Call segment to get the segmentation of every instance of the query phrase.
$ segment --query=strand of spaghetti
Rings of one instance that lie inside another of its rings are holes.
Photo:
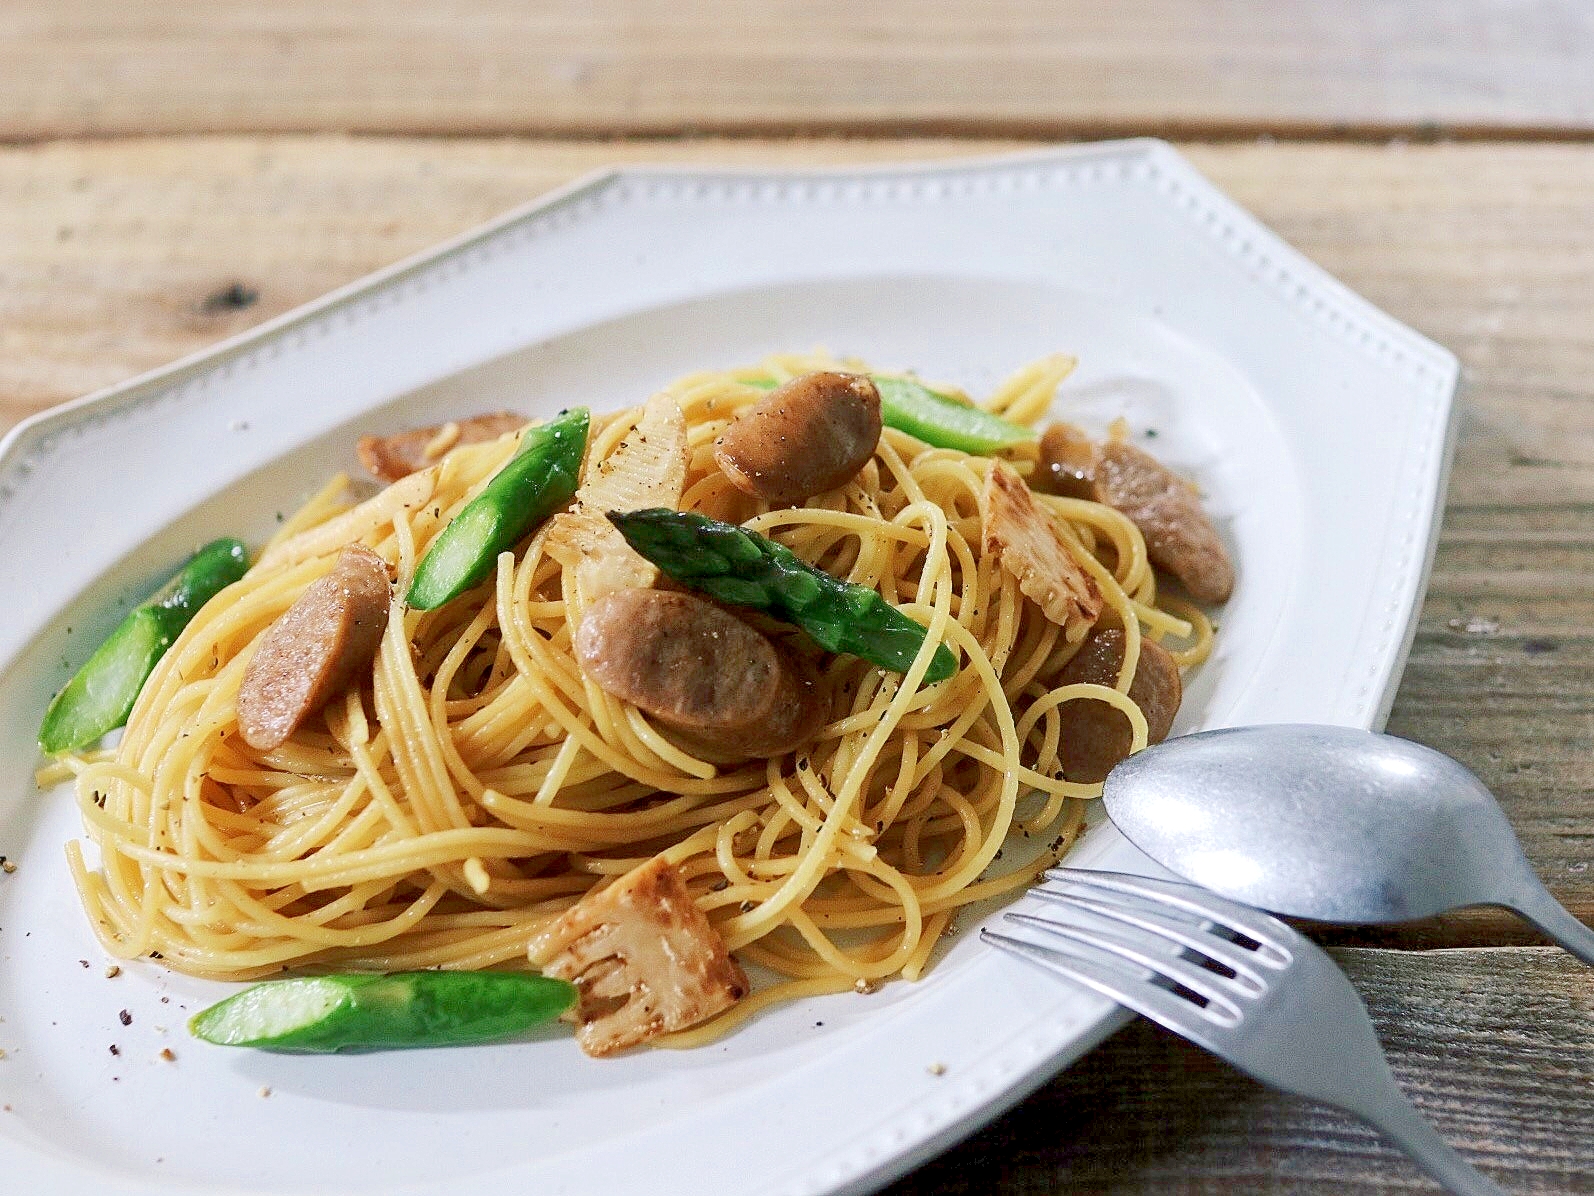
[[[1131,607],[1140,623],[1148,629],[1163,635],[1171,635],[1181,639],[1189,638],[1196,634],[1196,623],[1170,615],[1167,611],[1148,606],[1137,599],[1131,601]],[[1165,597],[1162,601],[1173,601]]]
[[[231,885],[229,894],[239,921],[239,930],[270,946],[243,953],[240,963],[246,966],[265,962],[284,947],[300,944],[315,947],[360,947],[390,940],[414,926],[434,907],[447,890],[445,884],[433,882],[398,914],[388,919],[347,928],[322,925],[302,917],[286,917],[263,906],[242,885]]]
[[[481,827],[420,833],[412,840],[394,841],[344,854],[341,858],[272,862],[238,862],[192,859],[135,844],[124,844],[121,851],[131,859],[183,875],[259,881],[300,882],[310,892],[379,877],[394,868],[407,873],[442,863],[461,862],[470,855],[493,854],[517,856],[564,849],[557,841],[512,828]]]
[[[692,1029],[663,1035],[653,1040],[652,1045],[668,1049],[691,1049],[714,1042],[769,1007],[803,998],[843,992],[854,988],[857,982],[849,976],[836,976],[784,982],[750,994],[717,1018]]]
[[[436,667],[427,699],[432,739],[454,785],[473,798],[478,798],[485,787],[463,758],[453,737],[447,698],[454,677],[486,632],[496,622],[496,610],[493,604],[484,604],[454,641],[443,659]],[[497,585],[503,587],[512,579],[513,557],[508,552],[499,556],[496,569]]]
[[[1009,766],[1017,758],[1018,742],[1011,711],[1001,698],[1001,682],[987,658],[980,654],[970,656],[967,666],[976,670],[992,699],[991,710],[996,719],[998,732],[1006,750],[1000,774],[998,807],[984,840],[960,868],[945,874],[940,880],[919,892],[920,903],[968,886],[989,864],[1005,839],[1017,801],[1019,780],[1018,769]]]
[[[618,815],[566,810],[555,807],[534,807],[489,790],[484,794],[483,807],[506,824],[537,834],[549,842],[562,844],[555,850],[601,850],[662,837],[701,826],[746,809],[758,809],[767,803],[767,795],[759,791],[706,804],[702,797],[682,797],[644,811]]]
[[[914,981],[919,980],[929,965],[929,957],[949,928],[952,920],[952,911],[941,911],[926,916],[920,944],[902,967],[901,974],[905,980]]]
[[[301,507],[285,519],[263,546],[262,554],[269,553],[273,548],[304,530],[323,523],[349,509],[354,504],[344,499],[350,486],[347,473],[338,472]]]
[[[1173,611],[1183,615],[1184,629],[1171,632],[1180,638],[1194,640],[1189,646],[1181,650],[1170,650],[1177,664],[1182,668],[1191,667],[1206,660],[1210,654],[1214,639],[1215,629],[1210,619],[1201,609],[1185,600],[1169,596],[1162,599]]]
[[[437,478],[435,469],[428,469],[410,475],[335,518],[273,545],[258,561],[255,568],[263,573],[336,552],[345,545],[363,540],[382,527],[390,525],[404,513],[420,507],[433,498]]]
[[[388,735],[385,730],[370,744],[356,744],[351,751],[359,770],[360,776],[377,803],[376,807],[395,833],[408,837],[414,837],[420,833],[419,828],[391,790],[377,760],[387,758]]]
[[[1127,516],[1113,508],[1089,500],[1037,493],[1035,500],[1054,517],[1076,528],[1083,526],[1105,532],[1111,541],[1116,559],[1114,573],[1122,589],[1133,594],[1150,580],[1154,582],[1143,534]]]
[[[686,774],[704,780],[710,779],[716,775],[718,770],[713,764],[698,758],[674,745],[649,723],[645,715],[636,707],[620,703],[626,728],[634,740],[651,755]]]
[[[859,822],[866,827],[873,826],[878,834],[887,825],[894,822],[914,786],[914,780],[917,770],[919,741],[916,736],[903,740],[897,755],[897,775],[887,783],[879,803],[872,807],[866,806],[859,816]]]
[[[714,854],[723,876],[733,884],[749,885],[753,884],[753,877],[745,870],[736,856],[734,841],[737,836],[757,826],[759,821],[758,815],[749,809],[741,812],[719,824],[714,840]]]
[[[425,832],[470,824],[441,753],[411,653],[404,607],[395,600],[378,652],[374,673],[374,698],[379,721],[390,730],[390,754],[420,828]]]
[[[527,940],[553,913],[544,916],[520,915],[508,926],[447,937],[439,936],[435,943],[426,939],[417,939],[412,947],[374,954],[370,962],[380,971],[406,971],[436,968],[450,970],[481,970],[513,960],[524,961]]]
[[[1069,354],[1054,353],[1025,365],[1000,384],[983,405],[987,409],[1012,421],[1025,424],[1033,423],[1050,409],[1058,386],[1077,367],[1077,359]]]

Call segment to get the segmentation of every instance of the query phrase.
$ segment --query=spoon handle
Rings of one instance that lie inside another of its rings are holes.
[[[1594,965],[1594,931],[1580,921],[1553,897],[1536,876],[1532,876],[1530,885],[1526,876],[1513,894],[1510,905],[1537,928],[1585,963]]]

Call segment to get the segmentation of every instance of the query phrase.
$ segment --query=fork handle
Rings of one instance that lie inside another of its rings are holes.
[[[1457,1196],[1506,1196],[1504,1190],[1479,1172],[1450,1146],[1397,1088],[1391,1078],[1351,1110],[1380,1130],[1401,1147],[1420,1168]]]

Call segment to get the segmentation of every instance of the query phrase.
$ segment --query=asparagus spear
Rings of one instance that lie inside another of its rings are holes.
[[[248,567],[247,551],[240,541],[223,537],[204,546],[155,595],[129,613],[49,705],[39,733],[39,744],[47,754],[81,749],[126,723],[136,698],[157,663],[200,608],[221,589],[242,577]]]
[[[631,547],[669,576],[726,604],[752,608],[797,625],[826,650],[855,655],[884,668],[905,673],[928,635],[927,629],[888,603],[874,590],[836,578],[806,563],[787,548],[755,532],[694,513],[659,508],[607,515]],[[924,676],[926,684],[945,680],[956,671],[955,657],[945,645],[939,645]]]
[[[909,378],[871,375],[880,395],[883,423],[935,446],[984,456],[1037,438],[1033,429],[1007,421],[979,407],[962,404]]]
[[[421,971],[389,974],[357,973],[278,980],[255,985],[200,1012],[189,1021],[191,1034],[218,1045],[247,1046],[276,1051],[310,1053],[389,1048],[459,1045],[506,1037],[560,1016],[575,1002],[575,988],[564,980],[522,973],[494,972]]]
[[[976,406],[970,406],[933,390],[913,378],[870,374],[880,396],[882,422],[935,447],[954,449],[980,455],[986,455],[1037,439],[1033,429],[1004,419]],[[743,384],[760,389],[772,389],[778,384],[770,378],[739,379]]]
[[[563,412],[551,422],[525,431],[519,451],[436,537],[418,566],[405,600],[410,607],[421,610],[433,610],[486,580],[498,555],[513,545],[572,498],[577,488],[589,425],[589,411],[583,407]]]

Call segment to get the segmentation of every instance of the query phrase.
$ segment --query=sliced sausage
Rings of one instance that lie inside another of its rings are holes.
[[[777,506],[790,505],[849,482],[872,456],[882,431],[880,396],[873,382],[865,376],[835,372],[818,372],[801,375],[780,386],[733,422],[715,444],[714,456],[722,471],[739,490]]]
[[[689,747],[718,762],[780,755],[801,745],[816,735],[823,715],[815,678],[755,629],[706,600],[681,592],[632,589],[613,592],[591,605],[575,635],[575,651],[587,673],[605,691],[637,706],[672,731]]]
[[[1131,753],[1132,733],[1128,718],[1102,701],[1076,700],[1064,703],[1058,710],[1062,721],[1059,754],[1067,781],[1094,783],[1103,781],[1112,767]],[[1168,734],[1182,697],[1182,684],[1178,668],[1172,656],[1156,642],[1142,638],[1138,663],[1127,694],[1146,716],[1149,743],[1160,743]],[[1121,629],[1104,629],[1092,633],[1059,675],[1058,686],[1085,682],[1115,688],[1124,658],[1126,636]]]
[[[1125,513],[1143,533],[1151,562],[1176,577],[1196,601],[1205,604],[1223,603],[1231,596],[1235,575],[1222,541],[1203,510],[1193,488],[1150,455],[1128,443],[1111,441],[1101,446],[1095,481],[1099,500]]]
[[[456,446],[490,441],[522,427],[528,422],[525,416],[506,411],[471,416],[461,420],[413,429],[390,436],[366,435],[357,442],[356,451],[361,464],[372,476],[386,483],[392,483],[431,465],[447,451]]]
[[[387,565],[381,556],[360,544],[344,547],[332,571],[312,584],[266,632],[245,670],[237,700],[238,721],[243,740],[258,751],[279,747],[308,718],[373,661],[388,620],[391,591]]]
[[[1040,478],[1051,492],[1065,497],[1095,500],[1094,476],[1097,463],[1097,445],[1080,429],[1063,421],[1047,426],[1040,439]]]
[[[1113,507],[1133,521],[1144,537],[1151,563],[1176,577],[1198,603],[1219,604],[1231,597],[1235,574],[1228,554],[1192,486],[1141,449],[1123,441],[1111,440],[1098,445],[1075,426],[1058,422],[1045,429],[1040,442],[1040,476],[1052,492],[1069,497],[1089,498]]]

